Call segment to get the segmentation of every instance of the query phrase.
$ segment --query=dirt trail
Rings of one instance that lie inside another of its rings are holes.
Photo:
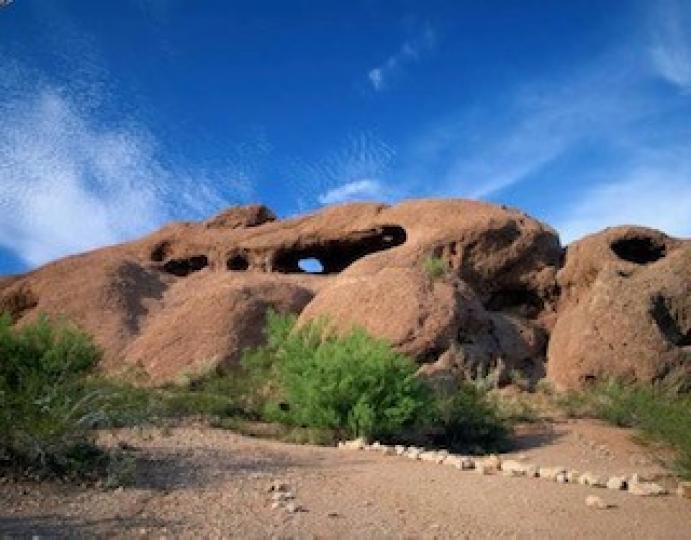
[[[448,467],[372,453],[293,445],[255,439],[204,427],[182,427],[166,433],[156,429],[104,433],[104,442],[114,444],[123,441],[137,448],[137,486],[120,490],[29,483],[0,485],[0,536],[78,536],[224,538],[471,538],[484,537],[539,538],[691,538],[691,501],[677,497],[639,498],[627,493],[574,485],[561,485],[541,479],[511,478],[499,475],[485,476]],[[645,450],[631,442],[629,433],[593,422],[562,423],[521,437],[522,448],[512,454],[543,466],[559,465],[608,474],[638,472],[649,477],[665,473],[645,455]],[[272,510],[268,487],[275,478],[291,484],[304,511],[289,515],[285,510]],[[585,507],[585,497],[594,493],[615,506],[605,511]]]

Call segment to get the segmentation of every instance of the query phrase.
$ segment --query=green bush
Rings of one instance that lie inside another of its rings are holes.
[[[424,260],[423,264],[423,268],[430,279],[434,280],[438,279],[442,277],[447,273],[449,269],[448,264],[444,260],[439,257],[429,257]]]
[[[295,317],[269,313],[267,325],[268,344],[265,349],[247,355],[243,362],[249,372],[264,374],[269,388],[264,390],[269,399],[265,412],[268,418],[298,426],[333,429],[348,436],[386,437],[414,424],[430,406],[430,394],[426,386],[415,376],[416,366],[412,360],[394,352],[386,342],[373,338],[357,328],[343,336],[336,336],[325,331],[325,324],[317,322],[295,329]]]
[[[508,425],[502,418],[497,404],[489,398],[488,394],[472,384],[468,383],[461,386],[458,392],[449,397],[441,397],[436,400],[435,415],[432,425],[438,427],[438,434],[435,438],[436,443],[456,451],[479,453],[489,451],[500,451],[508,448]]]
[[[257,405],[264,402],[264,418],[296,426],[334,431],[341,436],[363,436],[391,441],[416,442],[472,451],[496,450],[506,446],[508,429],[495,402],[486,393],[470,384],[462,386],[453,396],[435,396],[425,382],[414,375],[418,367],[411,359],[395,352],[387,342],[372,337],[359,328],[340,336],[328,332],[325,321],[317,321],[296,329],[294,317],[270,313],[267,320],[267,346],[246,353],[243,362]]]
[[[82,381],[99,359],[99,351],[89,338],[74,327],[66,323],[53,324],[45,316],[19,329],[13,327],[9,316],[1,316],[0,321],[0,453],[12,464],[40,473],[81,474],[104,458],[93,445],[90,428],[101,419],[102,412],[96,404],[100,393],[83,391]]]
[[[640,385],[628,384],[615,380],[611,380],[596,385],[581,392],[570,392],[558,397],[558,403],[570,416],[592,416],[600,418],[618,426],[636,428],[646,438],[668,445],[676,451],[676,460],[673,464],[681,476],[691,479],[691,395],[678,393],[676,388],[669,388],[663,384],[653,385]]]

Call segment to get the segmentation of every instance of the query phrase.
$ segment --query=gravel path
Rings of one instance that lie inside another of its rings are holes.
[[[562,485],[542,479],[511,478],[500,475],[483,476],[473,472],[374,453],[291,445],[255,439],[204,427],[183,427],[164,432],[156,429],[103,433],[105,444],[130,443],[137,457],[137,482],[134,487],[116,490],[34,483],[0,485],[0,535],[64,537],[103,536],[118,538],[147,537],[226,538],[476,538],[480,537],[541,538],[691,538],[691,501],[674,496],[639,498],[627,493],[575,485]],[[535,429],[521,438],[522,448],[512,454],[540,465],[563,466],[609,474],[641,473],[664,482],[663,471],[645,455],[645,450],[631,443],[629,433],[593,422],[578,421]],[[274,480],[285,482],[296,495],[294,503],[305,510],[293,513],[271,508],[272,494],[267,491]],[[603,511],[585,506],[585,498],[595,493],[614,507]]]

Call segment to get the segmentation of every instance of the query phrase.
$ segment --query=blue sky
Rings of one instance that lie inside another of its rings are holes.
[[[611,224],[642,223],[682,236],[691,236],[691,1],[544,1],[404,2],[366,0],[344,2],[169,0],[78,1],[17,0],[0,11],[0,273],[19,272],[63,255],[136,237],[174,219],[198,220],[228,205],[262,201],[283,217],[348,200],[394,201],[411,197],[471,197],[520,207],[558,228],[565,243]]]

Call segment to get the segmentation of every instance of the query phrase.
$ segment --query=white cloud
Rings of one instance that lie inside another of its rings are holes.
[[[382,68],[373,68],[368,72],[368,77],[375,90],[382,90],[384,83],[384,77]]]
[[[382,185],[377,180],[369,179],[362,179],[349,182],[332,189],[321,195],[317,198],[321,204],[332,204],[358,200],[374,200],[382,198],[384,190]]]
[[[16,252],[27,264],[36,265],[62,255],[116,242],[153,227],[163,212],[158,199],[157,184],[161,173],[152,157],[148,142],[134,133],[100,130],[81,117],[65,99],[52,90],[44,89],[39,94],[20,102],[5,103],[0,108],[3,121],[0,127],[0,244]]]
[[[391,168],[396,156],[395,150],[372,133],[364,132],[350,138],[337,150],[329,153],[320,159],[314,161],[296,160],[287,167],[286,173],[291,186],[292,195],[296,198],[300,210],[305,210],[317,204],[329,204],[356,199],[375,199],[388,200],[396,196],[397,191],[394,187],[385,185],[382,179]]]
[[[650,51],[654,66],[658,74],[667,81],[677,86],[684,92],[691,93],[691,9],[682,7],[680,2],[673,0],[667,0],[659,4],[657,11],[653,17],[653,43]]]
[[[549,80],[539,80],[524,84],[485,108],[456,112],[430,125],[405,153],[409,157],[407,169],[403,175],[412,183],[420,177],[434,175],[437,179],[432,194],[482,198],[491,197],[539,172],[542,168],[559,159],[585,141],[601,140],[617,145],[622,144],[622,133],[650,112],[650,104],[632,90],[638,79],[637,66],[631,63],[631,53],[607,55],[587,68],[560,76],[552,74]],[[418,186],[424,190],[428,184]]]
[[[98,119],[92,101],[83,102],[81,92],[47,83],[37,74],[15,63],[4,62],[0,66],[0,87],[6,97],[0,105],[0,246],[12,251],[29,266],[35,266],[65,255],[125,240],[147,232],[173,218],[208,215],[229,203],[226,188],[235,187],[235,200],[244,199],[247,194],[246,183],[223,167],[212,175],[203,169],[187,170],[161,158],[158,141],[145,127],[132,121],[110,122],[106,125]],[[219,179],[228,174],[224,184]]]
[[[382,63],[369,70],[367,75],[370,82],[375,91],[381,91],[386,89],[391,79],[397,75],[402,69],[404,65],[419,60],[422,54],[430,51],[435,47],[437,39],[435,32],[428,24],[418,36],[411,40],[404,42],[396,53],[390,56]]]
[[[659,229],[671,235],[683,237],[691,237],[691,159],[687,158],[687,162],[654,167],[646,166],[632,170],[623,180],[595,186],[584,193],[582,197],[563,211],[561,218],[556,220],[554,224],[561,235],[563,243],[567,243],[609,226],[628,224],[641,225]]]

